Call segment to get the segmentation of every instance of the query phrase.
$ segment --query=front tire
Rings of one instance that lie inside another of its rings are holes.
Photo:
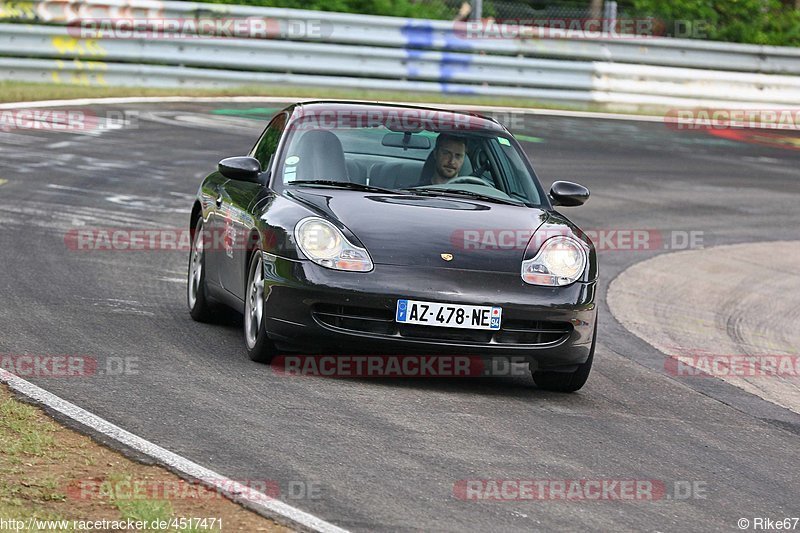
[[[595,322],[593,338],[589,356],[586,362],[580,364],[576,370],[572,372],[535,371],[531,374],[535,383],[540,389],[556,392],[570,393],[575,392],[584,386],[588,378],[591,371],[595,351],[597,331],[597,322]]]
[[[206,286],[205,250],[203,234],[203,222],[201,216],[195,222],[193,233],[193,239],[189,258],[187,286],[187,302],[191,317],[197,322],[209,322],[212,318],[214,310],[208,298]]]
[[[249,358],[254,361],[262,363],[269,363],[276,354],[276,349],[273,343],[268,337],[265,327],[264,307],[265,307],[263,270],[263,258],[260,250],[256,249],[252,254],[249,264],[245,298],[244,329],[245,342]]]

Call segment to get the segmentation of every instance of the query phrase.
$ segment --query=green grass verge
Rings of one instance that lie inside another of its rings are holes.
[[[11,400],[7,400],[0,403],[0,447],[3,451],[4,456],[11,462],[15,464],[19,463],[20,457],[29,455],[41,457],[53,451],[53,427],[41,427],[37,422],[38,411],[34,407]]]
[[[145,493],[131,494],[132,486],[172,487],[181,482],[178,478],[158,467],[136,463],[105,447],[58,424],[37,407],[18,400],[4,385],[0,384],[0,521],[4,524],[0,530],[53,531],[56,526],[45,521],[58,521],[67,526],[59,531],[72,531],[73,520],[98,520],[169,521],[173,518],[196,517],[214,517],[219,520],[201,531],[221,531],[223,516],[228,529],[240,531],[286,532],[291,531],[244,509],[238,505],[221,497],[212,490],[198,486],[190,493],[159,496]],[[172,528],[164,531],[187,533],[201,532],[198,524],[179,520],[177,529]],[[93,488],[83,488],[88,481]]]
[[[19,478],[33,458],[43,460],[60,458],[61,454],[56,445],[54,437],[55,424],[41,424],[41,413],[34,407],[10,398],[6,398],[0,401],[0,449],[2,453],[0,468],[5,476]],[[30,518],[49,520],[61,520],[59,515],[26,506],[25,502],[36,501],[63,501],[65,497],[56,480],[49,476],[29,477],[24,482],[0,480],[0,519],[12,519],[25,521]]]

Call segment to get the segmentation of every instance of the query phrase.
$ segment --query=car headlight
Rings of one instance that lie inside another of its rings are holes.
[[[581,277],[587,265],[587,253],[585,247],[575,239],[564,236],[549,238],[541,247],[536,256],[522,263],[522,279],[527,283],[535,285],[552,286],[561,286],[571,284]]]
[[[296,226],[294,232],[296,242],[300,250],[313,262],[327,268],[350,271],[367,272],[373,270],[373,263],[366,249],[353,245],[336,226],[321,218],[315,217],[309,217],[301,220]]]

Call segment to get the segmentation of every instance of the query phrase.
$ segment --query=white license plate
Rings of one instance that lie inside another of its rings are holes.
[[[428,302],[401,299],[397,301],[396,322],[404,323],[453,328],[499,330],[501,325],[502,311],[501,307],[485,306],[477,306]]]

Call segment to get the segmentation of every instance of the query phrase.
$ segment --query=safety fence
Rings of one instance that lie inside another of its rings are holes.
[[[0,4],[0,19],[14,21],[0,24],[0,71],[3,79],[90,85],[163,87],[217,87],[270,84],[477,95],[596,105],[620,108],[695,106],[754,107],[800,105],[800,49],[628,35],[606,29],[542,34],[541,28],[500,26],[485,22],[462,23],[232,5],[146,0],[44,1]]]

